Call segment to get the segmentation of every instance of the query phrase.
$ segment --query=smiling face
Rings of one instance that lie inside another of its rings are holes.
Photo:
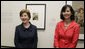
[[[28,23],[29,22],[29,18],[27,14],[28,13],[22,13],[22,16],[21,14],[20,18],[23,24],[24,23]]]
[[[68,19],[72,21],[73,20],[75,20],[75,16],[74,15],[75,13],[72,7],[73,6],[68,5],[64,5],[61,10],[60,17],[62,20],[67,20]]]
[[[66,19],[70,19],[71,13],[70,8],[68,6],[65,11],[66,12],[62,12],[64,18]]]
[[[28,23],[31,17],[30,12],[30,11],[26,9],[22,9],[20,12],[20,18],[23,24],[24,23]]]

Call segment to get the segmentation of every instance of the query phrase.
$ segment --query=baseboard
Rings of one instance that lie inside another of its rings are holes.
[[[13,46],[1,46],[1,48],[16,48]]]

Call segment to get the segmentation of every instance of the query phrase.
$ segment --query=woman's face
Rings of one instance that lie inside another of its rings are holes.
[[[84,13],[84,12],[81,8],[80,13]]]
[[[23,24],[24,23],[28,23],[29,22],[29,18],[27,14],[28,13],[22,13],[22,16],[21,14],[20,18]]]
[[[65,11],[66,12],[62,12],[64,18],[66,19],[70,19],[71,13],[70,8],[68,6]]]

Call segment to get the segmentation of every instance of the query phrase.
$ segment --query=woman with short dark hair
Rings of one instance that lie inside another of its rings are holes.
[[[60,18],[63,20],[59,22],[58,22],[56,26],[54,40],[54,47],[57,48],[76,48],[77,43],[79,35],[80,30],[80,26],[74,21],[75,19],[74,12],[73,8],[69,5],[64,5],[61,11]]]

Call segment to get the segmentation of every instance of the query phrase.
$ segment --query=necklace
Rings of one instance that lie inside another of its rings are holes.
[[[68,24],[65,23],[65,29],[67,29],[67,27],[68,27],[70,23]]]
[[[70,26],[68,25],[70,24],[66,25],[64,26],[66,27]]]

